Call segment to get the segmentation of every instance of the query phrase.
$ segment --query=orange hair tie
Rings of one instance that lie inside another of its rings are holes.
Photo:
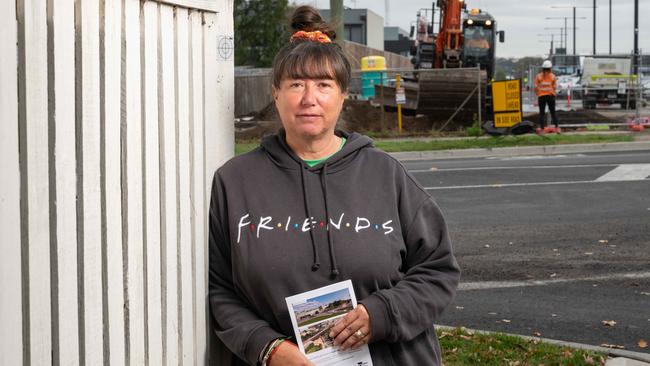
[[[301,39],[307,40],[320,43],[330,43],[332,42],[329,36],[319,31],[305,32],[307,31],[296,31],[291,37],[290,41],[293,42],[296,40]]]

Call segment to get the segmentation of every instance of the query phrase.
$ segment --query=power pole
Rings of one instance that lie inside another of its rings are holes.
[[[331,22],[337,35],[336,42],[338,44],[344,49],[345,34],[344,29],[344,19],[343,0],[330,0],[331,18]]]

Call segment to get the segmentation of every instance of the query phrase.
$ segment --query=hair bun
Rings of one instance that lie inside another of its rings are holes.
[[[318,10],[311,6],[305,5],[296,8],[291,18],[291,27],[293,32],[302,31],[310,32],[319,31],[325,34],[333,40],[336,39],[336,33],[332,27],[324,20]]]

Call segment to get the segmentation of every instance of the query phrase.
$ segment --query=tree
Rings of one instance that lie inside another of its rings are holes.
[[[494,78],[497,81],[501,81],[506,80],[506,75],[504,71],[502,69],[498,68],[497,67]]]
[[[287,16],[288,9],[287,0],[235,0],[234,9],[235,55],[235,65],[246,65],[261,67],[270,67],[274,57],[280,48],[289,40],[289,29]]]

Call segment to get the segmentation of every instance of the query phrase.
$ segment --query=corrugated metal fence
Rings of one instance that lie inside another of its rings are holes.
[[[207,236],[206,215],[212,171],[233,154],[233,115],[232,0],[168,0],[163,2],[132,0],[14,0],[0,2],[0,168],[3,174],[0,187],[0,365],[100,365],[176,365],[205,364],[207,355]]]

